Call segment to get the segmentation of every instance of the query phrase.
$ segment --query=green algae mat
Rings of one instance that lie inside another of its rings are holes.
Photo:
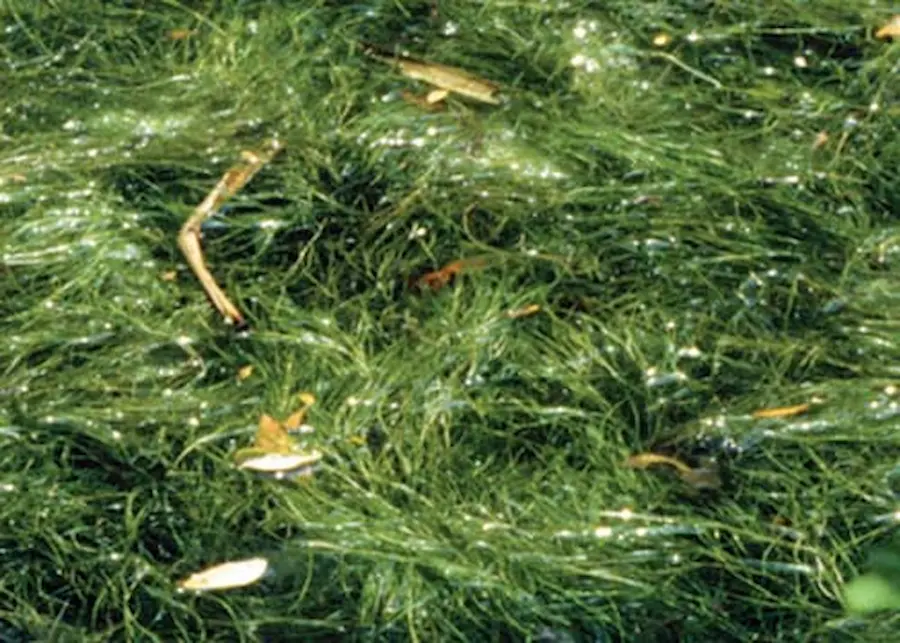
[[[346,2],[4,1],[0,13],[0,640],[14,641],[891,641],[899,626],[895,556],[883,576],[862,576],[900,524],[900,108],[900,46],[891,34],[892,2],[784,2],[455,0]],[[222,318],[182,251],[191,245],[241,318]],[[846,586],[855,578],[867,579],[849,601]]]

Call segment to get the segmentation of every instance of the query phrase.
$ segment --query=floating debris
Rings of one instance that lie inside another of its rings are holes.
[[[701,467],[693,468],[676,458],[656,453],[641,453],[629,457],[626,461],[625,465],[632,468],[643,469],[658,465],[666,465],[672,467],[683,481],[696,489],[721,489],[722,483],[718,471],[709,467]]]
[[[540,312],[541,308],[538,304],[531,304],[520,308],[507,310],[505,314],[509,319],[514,319],[531,316]]]
[[[170,40],[177,41],[186,39],[195,34],[196,32],[193,30],[185,28],[175,28],[177,29],[172,29],[167,32],[167,36]]]
[[[429,288],[433,291],[437,291],[445,286],[457,275],[467,270],[484,267],[488,262],[483,258],[473,258],[471,259],[461,259],[450,263],[439,270],[426,274],[413,281],[414,285],[420,288]]]
[[[267,473],[301,473],[297,471],[303,469],[312,472],[312,465],[316,464],[323,456],[318,450],[307,453],[270,453],[249,458],[240,462],[237,468]]]
[[[14,173],[4,176],[0,176],[0,185],[3,185],[8,182],[11,183],[23,183],[27,182],[27,178],[24,174],[18,173]]]
[[[443,102],[429,102],[428,98],[432,95],[430,94],[424,97],[405,90],[400,93],[403,100],[410,104],[430,112],[435,112],[442,111],[446,108],[446,104]]]
[[[797,405],[773,408],[761,409],[754,412],[751,417],[755,419],[765,419],[791,417],[806,412],[810,407],[809,402]]]
[[[195,573],[177,583],[179,590],[205,591],[223,589],[231,589],[250,585],[261,579],[269,569],[269,562],[266,558],[256,557],[243,560],[229,562],[217,565]]]
[[[816,134],[812,145],[812,149],[816,150],[824,147],[829,140],[829,133],[825,130],[821,130]]]
[[[473,76],[462,69],[403,56],[397,56],[380,51],[372,45],[363,45],[363,51],[371,57],[394,66],[406,77],[422,81],[437,87],[438,91],[429,93],[425,103],[432,104],[442,101],[450,92],[468,97],[481,102],[496,105],[501,104],[498,96],[499,86],[491,81]]]
[[[875,37],[879,39],[887,39],[889,38],[894,39],[900,37],[900,14],[895,15],[875,33]]]
[[[312,474],[314,467],[324,456],[319,450],[303,451],[298,448],[289,432],[308,432],[313,429],[304,423],[309,408],[316,400],[310,393],[301,393],[299,397],[303,403],[303,407],[291,415],[284,422],[280,422],[268,414],[261,415],[253,446],[241,449],[234,456],[237,468],[273,474],[278,478],[289,477],[305,477]]]
[[[192,270],[201,283],[214,306],[227,320],[236,325],[244,325],[244,318],[217,283],[206,265],[200,243],[201,235],[201,226],[204,220],[214,213],[225,201],[236,193],[265,165],[282,149],[282,144],[276,140],[272,140],[267,149],[261,152],[243,151],[241,155],[244,163],[231,167],[183,225],[178,237],[178,243]]]
[[[306,392],[302,392],[297,396],[302,405],[300,409],[291,414],[283,423],[284,428],[289,432],[298,431],[302,431],[306,417],[311,406],[315,403],[316,399],[313,394]]]

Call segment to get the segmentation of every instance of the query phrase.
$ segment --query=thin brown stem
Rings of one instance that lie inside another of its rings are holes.
[[[236,193],[265,165],[283,148],[278,140],[272,140],[267,149],[259,153],[244,150],[241,155],[243,162],[230,168],[182,226],[178,238],[178,244],[192,270],[200,282],[215,308],[232,324],[243,325],[245,319],[218,284],[206,265],[200,241],[202,223],[217,210],[225,201]]]

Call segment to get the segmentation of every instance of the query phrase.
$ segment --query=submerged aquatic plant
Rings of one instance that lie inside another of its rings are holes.
[[[110,3],[82,0],[61,4],[1,2],[3,83],[0,106],[0,525],[0,638],[15,640],[552,640],[891,640],[895,615],[846,616],[844,586],[868,551],[898,527],[898,347],[897,45],[874,36],[894,11],[887,3],[808,3],[563,2],[310,3]],[[398,93],[415,84],[363,55],[360,42],[376,42],[498,81],[508,99],[494,106],[450,99],[440,113],[411,108]],[[215,198],[200,227],[208,271],[236,303],[250,330],[225,326],[205,298],[176,244],[179,228],[240,155],[274,138],[284,152],[225,203]],[[316,393],[314,446],[328,465],[296,485],[234,466],[265,408],[264,451],[297,458],[309,451],[275,416],[294,407],[297,389]],[[623,468],[624,457],[658,450],[688,465],[715,462],[728,477],[714,493],[693,493],[681,478]],[[266,580],[212,595],[178,591],[178,581],[213,563],[249,560]],[[440,294],[410,292],[406,278],[422,267],[446,267],[421,283]],[[478,256],[489,268],[452,281],[454,259]],[[805,413],[781,405],[820,400]]]

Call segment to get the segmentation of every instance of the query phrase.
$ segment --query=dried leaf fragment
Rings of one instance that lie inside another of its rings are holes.
[[[666,465],[672,467],[682,481],[697,489],[719,489],[722,484],[721,478],[715,469],[707,467],[701,467],[693,468],[676,458],[657,453],[642,453],[628,457],[625,463],[627,467],[642,469],[658,465]]]
[[[267,414],[262,414],[260,418],[257,432],[254,444],[255,447],[268,453],[289,453],[292,449],[293,443],[285,426]]]
[[[262,578],[269,569],[269,562],[266,558],[257,557],[220,564],[195,573],[177,583],[177,587],[181,590],[207,591],[212,590],[237,588],[253,584]]]
[[[310,407],[315,403],[316,399],[313,394],[304,392],[297,395],[302,404],[302,407],[290,415],[283,423],[284,428],[289,432],[301,430],[303,426]]]
[[[812,147],[813,150],[816,150],[822,147],[827,143],[829,139],[829,135],[827,131],[821,129],[816,135],[813,142]]]
[[[879,39],[897,38],[900,34],[900,14],[896,14],[875,33],[875,37]]]
[[[498,96],[499,86],[491,81],[474,76],[463,70],[458,68],[403,56],[395,56],[381,52],[376,48],[370,45],[364,45],[363,51],[368,55],[376,59],[394,66],[406,77],[425,82],[443,90],[471,98],[478,101],[498,106],[500,100]]]
[[[626,459],[626,465],[631,468],[642,469],[661,464],[671,466],[679,471],[685,471],[690,469],[690,467],[676,458],[661,454],[649,453],[642,453],[630,456]]]
[[[169,39],[174,41],[183,40],[193,35],[195,31],[190,29],[184,28],[175,28],[177,29],[172,29],[167,32],[167,35]]]
[[[437,89],[429,92],[426,96],[426,103],[431,104],[439,103],[445,99],[450,93],[450,91],[445,89]]]
[[[445,103],[441,102],[433,103],[428,102],[427,96],[420,96],[408,91],[402,91],[401,96],[404,101],[410,104],[430,112],[436,112],[444,110],[446,107]]]
[[[475,268],[484,267],[487,263],[485,259],[481,258],[473,258],[471,259],[461,259],[450,263],[438,270],[424,275],[415,281],[415,285],[421,288],[427,287],[434,291],[439,290],[448,284],[454,277],[463,272]]]
[[[316,402],[316,398],[314,394],[307,392],[301,392],[296,395],[304,407],[310,407]]]
[[[507,310],[505,314],[509,319],[515,319],[534,315],[541,311],[541,307],[536,304],[531,304],[520,308]]]
[[[302,393],[298,396],[305,405],[295,412],[284,422],[280,422],[268,414],[261,414],[254,444],[250,447],[241,449],[234,454],[235,464],[240,469],[276,474],[276,477],[293,476],[305,476],[312,473],[314,465],[322,459],[323,454],[317,450],[307,451],[300,450],[289,433],[291,431],[301,431],[305,428],[312,429],[304,424],[308,409],[316,400],[310,393]]]
[[[801,414],[810,409],[810,403],[797,404],[797,405],[773,408],[761,409],[754,412],[751,417],[755,419],[765,419],[790,417]]]

